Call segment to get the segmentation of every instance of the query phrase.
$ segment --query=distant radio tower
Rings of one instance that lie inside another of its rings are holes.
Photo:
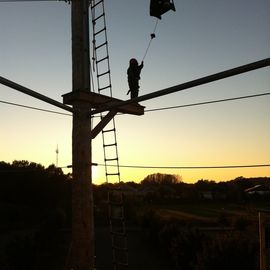
[[[56,167],[58,167],[58,158],[59,150],[58,145],[57,143],[56,152]]]

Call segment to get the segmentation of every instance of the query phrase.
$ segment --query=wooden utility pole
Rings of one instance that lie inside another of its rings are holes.
[[[73,170],[72,197],[72,242],[70,264],[70,269],[77,270],[94,270],[94,233],[93,210],[92,179],[91,165],[92,161],[91,154],[91,142],[90,138],[91,132],[91,122],[89,116],[91,108],[89,103],[75,97],[81,92],[90,93],[90,72],[89,49],[89,5],[88,0],[72,0],[71,5],[72,41],[72,91],[74,95],[72,102],[74,112],[73,117],[72,146],[72,166]]]
[[[72,189],[72,239],[70,256],[68,264],[68,270],[94,270],[94,259],[95,255],[94,248],[94,228],[93,205],[92,180],[91,163],[92,165],[92,151],[91,142],[115,115],[118,111],[131,114],[140,115],[144,115],[144,107],[137,104],[132,104],[109,111],[96,127],[91,131],[91,109],[99,107],[107,102],[119,102],[119,100],[91,92],[90,85],[90,69],[89,46],[89,0],[71,0],[72,17],[71,15],[72,28],[72,92],[63,95],[63,102],[73,106],[72,156],[72,172],[73,176]]]

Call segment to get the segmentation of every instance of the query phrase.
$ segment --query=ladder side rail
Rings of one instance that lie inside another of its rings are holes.
[[[108,41],[106,45],[106,50],[108,58],[107,62],[108,66],[107,65],[108,69],[109,70],[110,70],[109,56]],[[104,0],[102,4],[103,6],[104,14],[103,21],[104,19],[104,24],[106,27],[106,22],[105,11]],[[107,31],[105,31],[105,38],[106,42],[108,40]],[[109,79],[110,85],[112,85],[111,82],[111,73],[109,72]],[[110,95],[112,98],[112,87],[110,87]]]
[[[109,56],[108,40],[106,24],[104,0],[99,1],[91,0],[93,34],[93,46],[97,76],[97,82],[98,92],[101,93],[106,92],[108,96],[112,96],[112,85]],[[129,269],[128,256],[128,246],[127,241],[126,226],[124,218],[123,193],[120,185],[119,188],[113,192],[117,198],[112,197],[112,191],[108,191],[108,200],[109,222],[110,226],[113,257],[114,270]],[[114,117],[108,125],[102,132],[103,149],[105,166],[106,179],[107,183],[110,183],[112,179],[116,179],[114,183],[120,183],[120,174],[116,130]],[[101,7],[101,14],[95,18],[95,9],[99,4]],[[97,31],[96,27],[97,21],[103,21],[103,23]],[[103,42],[101,44],[97,44],[96,37]],[[106,115],[101,113],[100,116],[102,118]],[[116,236],[119,237],[116,243]],[[105,35],[102,40],[101,35]],[[105,85],[101,84],[106,81]]]

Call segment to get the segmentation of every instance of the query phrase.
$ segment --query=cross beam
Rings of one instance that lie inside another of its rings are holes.
[[[77,92],[72,92],[62,95],[63,99],[63,103],[66,104],[73,105],[75,101],[76,102],[80,102],[87,103],[93,108],[98,109],[103,107],[107,105],[107,104],[118,103],[124,102],[125,101],[108,96],[107,96],[93,92],[79,91],[75,91]],[[140,105],[136,103],[132,103],[115,108],[114,111],[127,114],[138,115],[143,115],[144,113],[144,109],[145,107]]]
[[[114,109],[130,104],[147,100],[159,97],[170,94],[188,89],[194,87],[212,82],[233,76],[261,68],[265,67],[270,66],[270,57],[262,60],[254,62],[241,66],[210,75],[184,83],[154,92],[144,95],[128,100],[120,102],[112,102],[102,107],[92,111],[91,115]]]
[[[109,111],[96,126],[92,129],[90,137],[92,139],[94,139],[104,128],[113,118],[117,113],[117,111]]]
[[[74,112],[72,108],[57,101],[41,94],[28,88],[14,82],[5,78],[0,76],[0,83],[6,86],[14,89],[18,91],[33,97],[60,108],[70,112]]]

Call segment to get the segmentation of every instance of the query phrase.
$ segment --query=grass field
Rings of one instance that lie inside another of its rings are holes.
[[[162,217],[167,218],[174,218],[182,220],[190,221],[198,221],[210,223],[214,223],[218,221],[221,216],[231,219],[244,218],[251,221],[258,221],[258,209],[266,208],[270,208],[270,203],[264,202],[265,203],[249,204],[244,204],[222,203],[190,203],[161,205],[157,205],[155,208]]]

